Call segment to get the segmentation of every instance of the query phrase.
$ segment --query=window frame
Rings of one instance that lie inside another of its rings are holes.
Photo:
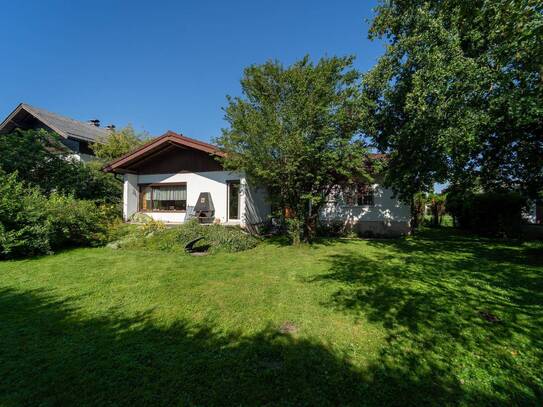
[[[344,195],[343,199],[346,206],[353,207],[371,207],[375,206],[375,186],[372,184],[355,183],[352,187],[348,188],[347,191],[343,191]],[[364,203],[364,199],[369,196],[371,196],[371,203]],[[345,198],[345,193],[349,194],[349,196]],[[363,187],[366,190],[362,191]]]
[[[147,183],[139,184],[138,212],[145,213],[186,213],[186,209],[184,210],[169,210],[147,209],[143,209],[143,193],[146,188],[151,188],[151,202],[153,202],[153,198],[152,187],[165,187],[180,186],[184,186],[187,194],[187,182],[166,182],[164,183]],[[185,201],[185,209],[187,206],[187,198]]]
[[[241,179],[226,180],[227,190],[226,198],[227,220],[230,221],[237,222],[241,220],[241,198],[242,188]],[[238,184],[238,192],[237,196],[238,202],[238,208],[236,218],[231,218],[230,209],[230,189],[232,184]]]

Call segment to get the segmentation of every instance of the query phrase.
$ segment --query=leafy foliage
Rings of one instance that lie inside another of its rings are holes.
[[[116,219],[116,210],[114,205],[105,205],[98,206],[91,201],[77,200],[70,196],[63,196],[55,192],[46,197],[37,187],[28,185],[17,179],[17,172],[7,175],[0,170],[0,258],[7,258],[24,257],[43,254],[65,247],[100,243],[109,223]]]
[[[218,252],[237,252],[247,250],[253,248],[258,244],[259,240],[236,227],[227,227],[219,225],[200,225],[197,220],[192,220],[172,228],[166,228],[162,222],[150,220],[140,225],[133,228],[123,237],[119,241],[111,243],[110,247],[119,248],[157,250],[184,252],[186,244],[202,236],[201,245],[206,245],[205,249],[211,253]]]
[[[445,206],[446,198],[446,194],[439,194],[431,193],[428,197],[428,201],[430,209],[432,216],[432,226],[438,226],[442,224],[443,216],[446,211],[446,204]]]
[[[271,62],[246,68],[241,82],[243,97],[230,98],[224,114],[229,126],[216,141],[227,153],[224,163],[227,169],[245,172],[251,181],[267,186],[275,204],[282,209],[287,209],[298,222],[290,222],[294,242],[302,233],[305,240],[313,237],[318,210],[333,186],[367,176],[364,166],[365,150],[360,134],[359,75],[352,67],[352,58],[325,58],[314,64],[306,57],[286,68],[278,62]]]
[[[386,181],[406,202],[418,191],[431,191],[433,184],[449,179],[452,184],[466,188],[478,178],[485,190],[520,189],[532,197],[543,188],[543,136],[541,132],[543,121],[543,7],[541,2],[533,0],[480,0],[469,2],[458,0],[442,2],[426,0],[381,1],[370,29],[370,38],[387,38],[390,43],[384,55],[364,79],[365,130],[376,142],[381,150],[391,152]]]
[[[7,175],[0,170],[0,258],[48,253],[51,249],[49,242],[49,233],[46,223],[47,215],[44,209],[47,201],[46,197],[35,187],[27,187],[17,179],[16,173]]]
[[[447,209],[454,219],[456,225],[462,228],[469,229],[481,233],[495,235],[504,235],[509,236],[518,234],[521,223],[522,210],[527,201],[518,193],[512,192],[508,193],[500,192],[477,193],[458,191],[452,191],[448,193],[446,203]]]
[[[412,234],[418,226],[422,223],[424,217],[426,202],[427,204],[427,195],[422,192],[418,192],[413,195],[411,202],[411,221],[410,223],[411,229]]]
[[[112,130],[107,135],[100,138],[91,146],[97,158],[106,162],[111,161],[124,155],[142,145],[149,136],[147,133],[136,134],[135,130],[130,125],[119,130]]]
[[[111,175],[102,172],[98,163],[84,163],[70,158],[70,154],[66,147],[60,143],[59,137],[52,133],[41,130],[14,131],[16,132],[0,136],[0,167],[7,173],[17,172],[19,179],[31,185],[38,187],[42,193],[47,194],[54,192],[73,196],[78,199],[91,200],[98,203],[120,203],[122,191],[122,184]]]

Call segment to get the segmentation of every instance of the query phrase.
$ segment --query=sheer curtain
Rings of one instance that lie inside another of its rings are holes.
[[[153,200],[160,201],[179,201],[186,200],[186,186],[163,186],[159,187],[153,187]]]

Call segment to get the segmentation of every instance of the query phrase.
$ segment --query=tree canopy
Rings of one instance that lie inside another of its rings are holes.
[[[106,162],[111,161],[124,155],[135,149],[144,143],[149,137],[147,133],[143,133],[137,134],[132,126],[129,125],[119,130],[113,130],[93,143],[91,147],[93,150],[96,157],[101,160]]]
[[[380,149],[390,153],[386,181],[406,202],[418,191],[431,191],[435,182],[447,182],[466,189],[476,181],[486,190],[517,189],[532,197],[543,188],[543,3],[535,0],[479,0],[467,2],[462,0],[389,0],[380,2],[370,29],[370,39],[385,38],[388,42],[386,52],[364,78],[363,103],[364,131],[373,138]]]
[[[39,188],[41,192],[48,195],[53,192],[72,195],[78,199],[85,199],[100,203],[116,203],[120,202],[122,191],[121,183],[112,176],[101,171],[99,163],[84,163],[70,158],[70,152],[60,141],[58,135],[42,130],[16,130],[12,133],[0,136],[0,168],[9,174],[16,172],[19,179],[31,185]]]
[[[225,118],[230,125],[216,141],[226,153],[225,168],[245,172],[250,180],[258,184],[266,185],[274,202],[282,209],[288,209],[293,227],[293,239],[300,232],[306,240],[311,238],[319,209],[334,186],[367,176],[364,164],[366,149],[360,134],[360,75],[352,66],[352,58],[324,58],[315,63],[306,57],[288,67],[272,61],[246,68],[241,83],[243,97],[228,97],[228,105],[225,109]]]

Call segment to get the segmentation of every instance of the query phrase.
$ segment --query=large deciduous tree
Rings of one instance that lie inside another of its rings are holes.
[[[365,132],[375,140],[380,149],[390,153],[386,181],[407,202],[417,191],[430,191],[434,183],[447,181],[465,190],[476,181],[486,190],[517,189],[532,197],[543,187],[543,3],[535,0],[446,0],[389,0],[380,2],[370,30],[370,38],[385,38],[388,42],[385,54],[364,78]]]
[[[225,109],[225,118],[230,125],[216,141],[226,152],[225,168],[245,172],[252,182],[266,186],[271,197],[280,208],[287,210],[293,241],[302,238],[308,241],[313,235],[319,210],[334,186],[349,182],[354,179],[367,177],[364,161],[366,150],[360,134],[360,87],[359,74],[352,66],[352,58],[324,58],[314,64],[306,57],[286,68],[276,61],[246,68],[241,82],[243,97],[228,97],[229,104]]]

